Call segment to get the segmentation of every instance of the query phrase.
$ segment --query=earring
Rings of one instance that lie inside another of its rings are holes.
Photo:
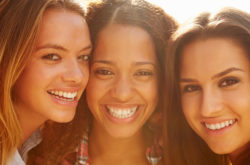
[[[162,113],[160,112],[156,112],[156,113],[152,115],[147,124],[147,127],[154,137],[153,138],[153,142],[151,146],[147,148],[146,153],[146,157],[150,164],[153,165],[159,165],[160,161],[161,163],[162,155],[162,149],[161,145],[162,139],[161,140],[162,136]]]

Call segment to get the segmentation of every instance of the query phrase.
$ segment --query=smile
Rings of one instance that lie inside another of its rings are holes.
[[[106,109],[107,109],[109,114],[114,117],[120,119],[125,119],[133,116],[136,112],[138,108],[138,106],[136,106],[129,108],[119,108],[111,106],[108,106],[107,104]]]
[[[228,120],[223,122],[211,124],[205,123],[206,128],[210,129],[211,130],[217,130],[222,129],[226,127],[228,127],[233,124],[238,120],[234,119],[232,120]]]
[[[65,101],[74,101],[76,99],[77,93],[78,92],[67,92],[55,90],[50,90],[52,91],[47,91],[49,94],[54,96],[58,99]]]

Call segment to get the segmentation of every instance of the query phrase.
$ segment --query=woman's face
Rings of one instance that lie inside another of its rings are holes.
[[[158,89],[157,87],[158,65],[156,57],[154,45],[149,34],[142,29],[137,27],[112,24],[103,29],[99,34],[95,49],[93,53],[93,60],[91,64],[90,75],[90,80],[87,87],[87,102],[91,111],[94,116],[94,128],[103,130],[113,137],[129,137],[142,130],[142,127],[155,109],[158,102]]]
[[[73,119],[78,101],[85,87],[89,77],[88,60],[91,49],[91,44],[87,25],[84,19],[76,13],[61,9],[48,9],[45,13],[42,19],[38,35],[38,39],[32,56],[20,77],[19,78],[14,87],[14,104],[20,119],[32,122],[41,122],[49,119],[58,122],[67,122]]]
[[[208,145],[215,153],[222,154],[233,154],[242,150],[250,140],[250,68],[248,55],[238,43],[232,40],[223,38],[212,38],[204,40],[197,40],[184,47],[181,58],[180,78],[180,82],[182,101],[182,106],[184,114],[189,124],[192,128]]]

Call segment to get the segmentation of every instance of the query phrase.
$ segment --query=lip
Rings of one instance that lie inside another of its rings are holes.
[[[213,124],[220,123],[231,120],[234,120],[232,119],[227,119],[219,120],[215,119],[217,120],[210,120],[202,121],[201,123],[205,130],[208,135],[213,136],[221,136],[223,135],[232,129],[238,121],[239,120],[235,119],[235,122],[232,124],[223,128],[212,130],[206,127],[205,123],[209,124]]]
[[[223,122],[231,120],[234,120],[234,118],[225,118],[223,119],[205,119],[201,121],[201,123],[214,124]]]
[[[101,105],[101,109],[104,113],[107,118],[112,122],[114,123],[121,124],[130,123],[136,120],[142,110],[142,105],[134,105],[136,104],[130,105],[119,105],[119,106],[117,105],[113,106],[115,105],[108,104],[109,107],[110,106],[124,108],[128,108],[137,106],[138,107],[135,113],[130,117],[121,119],[122,118],[117,118],[111,115],[110,114],[107,109],[106,107],[107,105]]]

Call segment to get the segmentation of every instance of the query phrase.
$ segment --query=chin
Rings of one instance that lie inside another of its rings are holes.
[[[107,130],[110,136],[114,138],[118,138],[122,139],[129,138],[135,135],[136,133],[133,131],[129,130],[125,130],[119,129],[121,130]]]
[[[74,119],[75,113],[74,111],[73,115],[71,112],[70,114],[68,113],[64,114],[66,113],[59,115],[58,115],[52,118],[51,120],[55,122],[61,123],[65,123],[70,122]]]
[[[219,146],[209,146],[211,150],[215,153],[220,155],[225,154],[229,154],[233,152],[233,149],[229,148],[227,147],[229,146],[221,146],[217,145]]]

